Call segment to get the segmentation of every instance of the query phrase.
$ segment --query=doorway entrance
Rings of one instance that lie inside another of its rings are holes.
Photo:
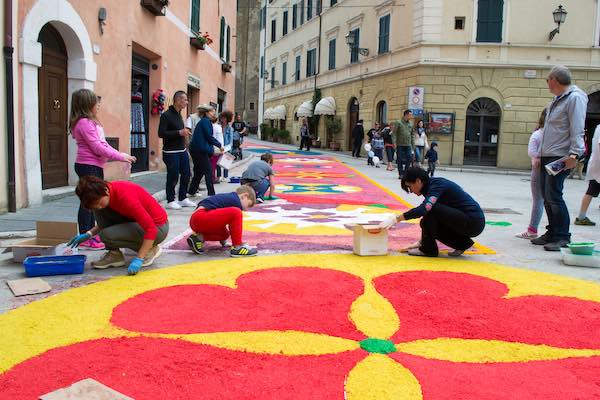
[[[137,158],[136,163],[132,164],[132,172],[148,171],[149,167],[149,111],[150,103],[149,84],[150,62],[145,58],[134,53],[132,57],[132,74],[131,97],[131,133],[130,138],[131,154]]]
[[[359,102],[357,98],[353,97],[350,101],[348,107],[348,116],[347,149],[352,152],[353,140],[352,135],[352,131],[359,119]]]
[[[499,135],[501,112],[500,106],[493,100],[485,97],[476,99],[468,106],[465,136],[464,155],[464,165],[496,166],[497,162]]]
[[[57,30],[48,23],[41,29],[38,40],[42,46],[42,65],[39,70],[38,80],[39,96],[39,135],[42,182],[42,189],[54,188],[68,185],[68,139],[67,135],[68,91],[67,63],[68,59],[65,43]]]

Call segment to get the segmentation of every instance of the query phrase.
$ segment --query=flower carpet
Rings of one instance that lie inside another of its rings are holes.
[[[565,277],[472,261],[395,256],[363,258],[348,254],[294,254],[189,264],[144,272],[134,278],[123,276],[66,291],[0,315],[0,399],[31,399],[89,377],[135,399],[190,399],[489,400],[563,400],[600,399],[600,285]]]
[[[377,224],[392,215],[407,211],[412,206],[393,193],[337,159],[315,152],[291,151],[255,145],[245,148],[245,152],[261,154],[268,151],[273,154],[275,161],[273,166],[276,182],[276,196],[280,199],[259,204],[244,213],[244,241],[256,247],[263,253],[274,253],[294,251],[305,252],[337,252],[352,251],[352,232],[343,226],[349,223],[372,223]],[[419,220],[402,222],[389,230],[389,249],[399,251],[420,239]],[[189,230],[163,245],[163,249],[174,251],[189,251],[186,239],[191,234]],[[490,254],[495,252],[477,243],[469,252],[473,254]],[[207,252],[223,252],[218,243],[207,243]]]

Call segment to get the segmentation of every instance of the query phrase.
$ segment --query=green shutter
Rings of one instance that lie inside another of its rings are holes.
[[[191,15],[191,19],[190,26],[191,30],[195,33],[199,33],[200,31],[200,0],[192,0]]]
[[[226,57],[226,61],[228,64],[230,60],[231,44],[231,31],[229,26],[227,26],[227,50]]]
[[[504,0],[478,0],[478,6],[477,33],[477,42],[492,43],[501,43],[502,40]]]
[[[224,59],[225,43],[225,18],[221,16],[220,31],[220,58]]]

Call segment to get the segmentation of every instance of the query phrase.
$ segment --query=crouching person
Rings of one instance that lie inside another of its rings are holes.
[[[422,204],[398,216],[393,220],[383,222],[381,227],[389,227],[400,221],[414,219],[422,217],[420,224],[422,231],[421,240],[410,247],[408,251],[408,255],[434,257],[438,256],[437,240],[453,249],[448,255],[453,256],[460,256],[475,243],[471,240],[483,232],[485,225],[484,213],[477,202],[457,184],[444,178],[430,178],[425,170],[418,168],[409,168],[406,172],[401,183],[403,189],[408,193],[412,193],[425,198]]]
[[[219,241],[223,247],[227,246],[227,239],[231,236],[232,246],[230,252],[230,257],[256,256],[257,250],[242,242],[243,222],[243,211],[253,207],[256,202],[255,190],[245,184],[237,188],[235,192],[218,194],[206,198],[199,203],[197,209],[190,218],[190,226],[193,232],[187,240],[191,250],[198,254],[204,253],[204,241]]]
[[[75,236],[68,244],[73,247],[98,234],[105,244],[108,251],[103,258],[92,263],[93,267],[99,269],[124,266],[126,262],[121,249],[126,248],[137,252],[137,256],[131,260],[128,269],[130,276],[138,273],[142,267],[150,266],[161,253],[159,245],[167,236],[169,229],[167,213],[153,197],[142,187],[127,181],[108,182],[93,176],[84,176],[80,180],[76,189],[76,193],[85,208],[93,211],[96,221],[96,225],[86,233]]]
[[[272,154],[266,153],[261,156],[260,160],[253,161],[243,173],[241,179],[241,185],[248,185],[254,189],[258,202],[262,203],[268,190],[269,192],[268,199],[272,199],[275,188],[274,173],[272,167],[274,160]]]

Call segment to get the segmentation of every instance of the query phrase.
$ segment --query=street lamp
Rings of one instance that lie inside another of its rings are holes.
[[[564,9],[562,5],[559,5],[558,8],[553,11],[553,17],[554,21],[557,25],[557,28],[556,28],[550,32],[549,37],[549,41],[552,41],[556,34],[560,33],[560,25],[564,23],[566,19],[567,15],[567,11]]]
[[[360,48],[358,47],[358,43],[356,43],[356,39],[354,31],[350,31],[345,37],[347,45],[348,45],[349,49],[352,52],[355,48],[358,52],[358,53],[364,56],[368,56],[370,51],[366,48]]]

